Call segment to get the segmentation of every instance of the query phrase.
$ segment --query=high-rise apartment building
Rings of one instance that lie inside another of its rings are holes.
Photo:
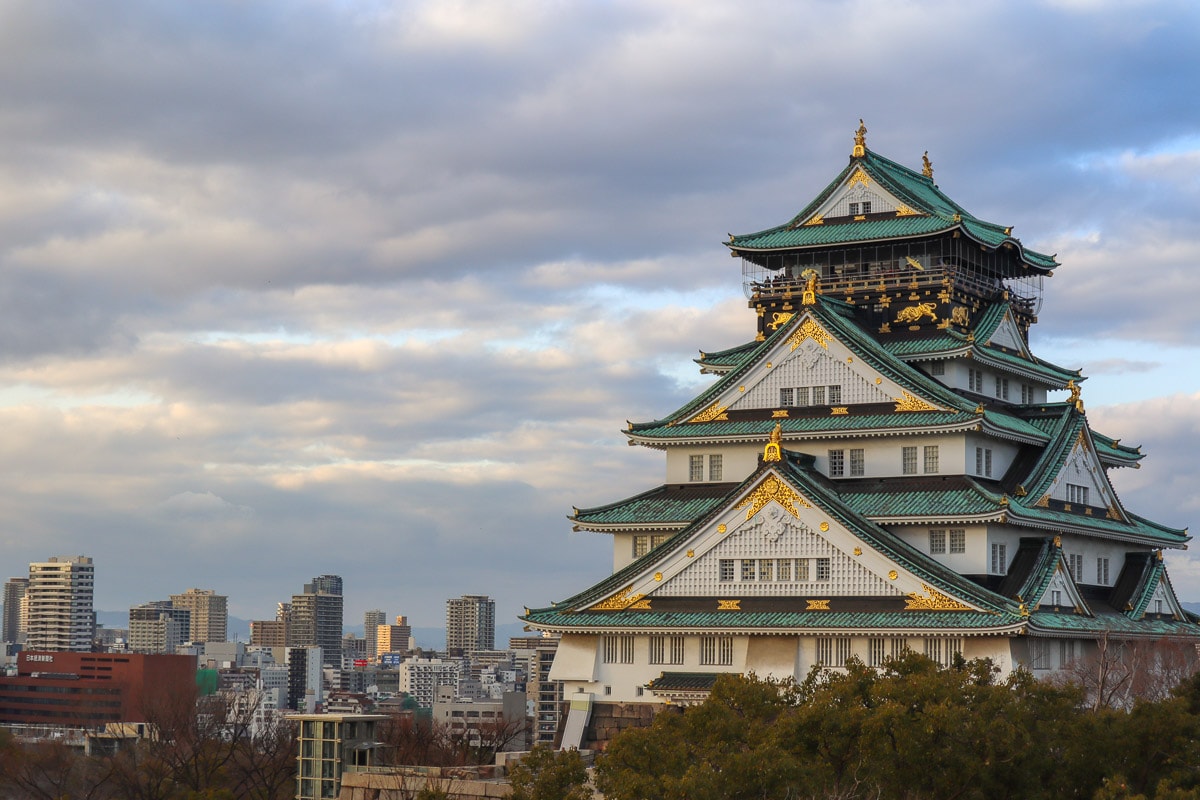
[[[396,616],[396,625],[377,625],[375,643],[377,658],[379,654],[389,653],[403,653],[410,649],[412,630],[405,615]]]
[[[364,638],[367,644],[367,658],[373,661],[377,658],[378,652],[376,644],[377,637],[376,630],[379,626],[386,624],[386,616],[385,612],[379,609],[373,609],[364,612]]]
[[[175,606],[172,601],[154,601],[129,609],[129,648],[132,652],[150,654],[172,654],[176,652],[176,648],[188,641],[192,625],[192,616],[189,610]]]
[[[28,621],[26,651],[91,651],[95,625],[93,606],[94,566],[91,557],[78,556],[74,557],[52,557],[48,561],[31,563],[27,591]]]
[[[448,651],[460,649],[464,652],[494,649],[495,629],[495,602],[489,596],[475,595],[466,595],[447,600],[446,645]]]
[[[341,667],[341,649],[343,630],[343,611],[342,578],[332,575],[323,575],[304,585],[304,593],[292,596],[288,637],[288,647],[320,647],[326,664]]]
[[[203,590],[192,588],[181,594],[171,595],[171,602],[174,607],[189,610],[191,617],[190,630],[187,634],[192,642],[223,642],[228,640],[227,631],[228,616],[227,611],[228,596],[219,595],[213,590]]]
[[[3,594],[3,625],[2,638],[3,642],[14,643],[22,641],[27,621],[27,614],[23,615],[22,611],[27,608],[25,598],[29,581],[27,577],[12,577],[5,583]]]

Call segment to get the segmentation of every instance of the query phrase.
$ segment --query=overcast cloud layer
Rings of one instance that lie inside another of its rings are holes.
[[[845,165],[860,116],[867,121],[869,148],[916,168],[928,149],[941,188],[980,217],[1011,226],[1026,245],[1060,258],[1033,340],[1038,354],[1090,375],[1082,393],[1095,427],[1149,453],[1142,469],[1115,474],[1121,497],[1132,510],[1178,527],[1200,519],[1200,352],[1200,102],[1200,5],[1181,2],[915,2],[287,3],[0,3],[0,567],[9,576],[50,555],[90,554],[97,564],[96,606],[113,611],[197,586],[229,595],[231,614],[262,619],[317,573],[344,575],[348,625],[376,606],[420,625],[441,625],[446,597],[483,592],[498,598],[500,622],[586,587],[612,568],[608,537],[570,532],[570,509],[608,502],[662,482],[662,455],[624,444],[624,421],[659,418],[706,385],[690,358],[750,339],[754,323],[722,239],[786,222]],[[1168,561],[1181,598],[1200,601],[1200,559],[1174,552]]]

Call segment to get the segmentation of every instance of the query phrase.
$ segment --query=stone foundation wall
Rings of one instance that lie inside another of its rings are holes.
[[[592,707],[591,716],[583,738],[582,749],[597,751],[603,751],[610,740],[623,730],[630,728],[642,728],[650,726],[657,713],[674,713],[674,707],[656,703],[613,703],[595,702]]]
[[[342,777],[339,800],[410,800],[428,783],[447,792],[450,800],[491,800],[510,797],[513,788],[505,781],[487,781],[445,776],[412,774],[386,774],[363,772],[345,772]]]

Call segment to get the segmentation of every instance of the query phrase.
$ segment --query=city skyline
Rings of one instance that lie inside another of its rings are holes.
[[[1200,43],[1200,9],[1189,3],[1052,0],[1029,4],[617,3],[499,7],[419,2],[396,9],[360,3],[86,7],[47,3],[0,11],[0,231],[0,422],[10,434],[0,446],[0,573],[15,578],[51,554],[85,553],[95,561],[95,608],[119,611],[200,585],[227,597],[231,617],[265,620],[313,574],[344,577],[346,621],[374,608],[439,625],[447,598],[480,592],[495,599],[498,625],[601,579],[613,567],[608,537],[571,532],[570,513],[662,482],[661,460],[625,444],[625,422],[662,418],[709,383],[692,359],[751,339],[755,325],[724,239],[786,222],[846,155],[861,117],[875,149],[918,169],[925,150],[945,192],[1062,264],[1047,285],[1033,350],[1061,366],[1083,369],[1082,399],[1095,428],[1147,453],[1142,469],[1113,471],[1122,501],[1178,528],[1200,519],[1195,451],[1200,433],[1199,323],[1190,308],[1200,247],[1200,111],[1191,100]],[[1182,600],[1200,601],[1200,555],[1171,553],[1171,577]]]

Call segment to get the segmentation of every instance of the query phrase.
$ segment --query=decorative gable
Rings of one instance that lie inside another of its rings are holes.
[[[861,537],[797,490],[773,469],[763,472],[755,483],[700,528],[680,535],[687,539],[671,546],[658,560],[650,559],[623,590],[590,608],[594,610],[655,609],[655,599],[684,598],[711,598],[735,611],[744,598],[776,598],[808,603],[808,610],[826,609],[831,598],[881,598],[904,603],[897,608],[928,610],[975,610],[972,606],[946,594]]]
[[[729,388],[716,406],[722,410],[775,409],[791,406],[844,406],[874,403],[891,403],[904,404],[901,410],[941,408],[925,400],[916,398],[894,381],[871,368],[856,352],[832,335],[809,314],[804,314],[801,320],[792,326],[792,333],[766,353],[741,386]]]
[[[1062,466],[1043,498],[1044,505],[1046,498],[1063,502],[1070,510],[1097,508],[1105,509],[1104,515],[1113,519],[1125,520],[1125,515],[1108,480],[1106,472],[1086,434],[1086,429],[1081,429]]]
[[[1031,354],[1026,344],[1018,326],[1012,315],[1011,311],[1007,311],[999,324],[988,339],[986,344],[1005,348],[1019,353],[1026,358],[1031,358]]]
[[[891,213],[901,216],[910,216],[922,213],[911,208],[881,186],[860,164],[846,178],[810,216],[801,223],[805,225],[821,224],[828,219],[864,217],[870,214]]]
[[[1063,560],[1061,550],[1056,548],[1057,556],[1053,574],[1047,583],[1040,597],[1026,598],[1027,605],[1032,605],[1047,609],[1060,609],[1073,610],[1079,613],[1088,613],[1087,605],[1083,599]]]

